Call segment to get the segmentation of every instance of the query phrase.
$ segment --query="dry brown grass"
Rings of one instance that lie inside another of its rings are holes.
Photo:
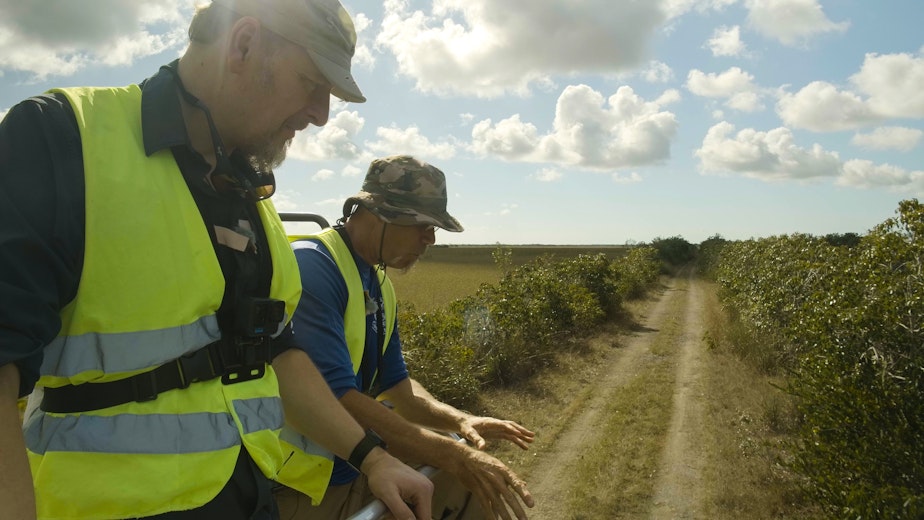
[[[712,462],[706,466],[703,477],[710,492],[705,502],[707,517],[718,519],[804,519],[820,517],[818,512],[800,491],[797,478],[780,463],[789,457],[784,445],[794,426],[795,418],[791,398],[778,388],[782,380],[764,374],[756,367],[747,364],[731,353],[735,349],[729,343],[731,326],[713,290],[707,295],[706,318],[707,338],[711,346],[705,374],[706,390],[710,398],[707,402],[707,453]]]

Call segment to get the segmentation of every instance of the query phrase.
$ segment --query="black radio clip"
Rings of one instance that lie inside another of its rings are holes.
[[[221,382],[227,385],[261,378],[265,374],[266,364],[271,361],[270,343],[272,334],[276,333],[285,317],[285,302],[277,299],[252,297],[243,299],[236,309],[235,330],[230,346],[233,359],[222,359],[224,369]]]

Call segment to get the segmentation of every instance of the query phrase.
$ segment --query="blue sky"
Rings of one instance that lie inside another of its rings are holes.
[[[793,233],[863,233],[893,215],[900,200],[924,196],[924,4],[919,0],[410,0],[342,0],[360,32],[353,73],[369,101],[364,104],[333,103],[329,125],[303,131],[292,144],[286,163],[276,171],[279,189],[273,200],[281,211],[312,211],[336,220],[343,200],[357,191],[372,157],[410,152],[441,168],[448,177],[450,211],[467,229],[461,234],[438,232],[438,242],[458,244],[621,244],[677,236],[697,243],[715,234],[735,240]],[[56,86],[125,84],[140,81],[183,51],[192,0],[50,0],[42,1],[0,0],[0,116],[21,99]]]

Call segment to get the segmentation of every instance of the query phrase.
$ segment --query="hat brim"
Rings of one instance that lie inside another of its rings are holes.
[[[437,214],[400,207],[389,204],[381,196],[361,191],[356,195],[347,199],[344,205],[345,212],[355,204],[359,204],[386,222],[397,225],[411,226],[416,225],[432,225],[451,232],[462,232],[464,229],[460,222],[445,211]]]
[[[337,64],[332,61],[309,49],[306,49],[315,64],[332,86],[332,94],[337,97],[347,102],[362,103],[367,101],[356,83],[350,71]]]

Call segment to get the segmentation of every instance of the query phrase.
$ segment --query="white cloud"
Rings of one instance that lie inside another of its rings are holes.
[[[700,159],[701,170],[705,173],[720,173],[727,172],[736,173],[765,180],[808,179],[818,177],[836,177],[840,172],[841,162],[836,153],[823,150],[820,145],[815,144],[811,149],[800,148],[794,142],[793,135],[789,129],[780,127],[767,132],[760,132],[753,129],[745,129],[732,136],[735,128],[732,124],[723,121],[710,128],[705,137],[701,148],[695,151],[694,155]]]
[[[505,203],[501,205],[501,208],[496,212],[488,211],[483,214],[486,216],[505,216],[509,215],[519,208],[519,205],[515,203]]]
[[[365,144],[370,151],[385,155],[391,155],[396,153],[413,155],[426,160],[441,159],[448,159],[454,156],[456,152],[456,145],[445,141],[436,143],[432,142],[425,136],[420,133],[420,129],[414,125],[406,128],[386,127],[381,127],[376,130],[377,140]]]
[[[357,67],[363,67],[367,69],[372,69],[375,63],[375,59],[371,48],[366,43],[370,38],[365,38],[364,33],[372,24],[372,20],[363,13],[356,13],[352,18],[357,35],[357,43],[352,61],[352,66]]]
[[[311,176],[311,180],[315,182],[325,181],[330,179],[335,176],[335,172],[329,169],[322,169],[317,171],[314,175]]]
[[[720,11],[726,7],[736,4],[740,0],[663,0],[662,5],[667,15],[672,19],[683,15],[692,10],[702,13],[710,11]]]
[[[740,38],[740,27],[736,25],[732,27],[723,26],[716,29],[713,33],[713,37],[707,41],[706,45],[711,51],[714,56],[738,56],[743,55],[746,51],[746,47]]]
[[[714,98],[730,97],[736,93],[754,89],[753,76],[737,67],[733,67],[722,73],[718,74],[711,73],[707,74],[697,69],[693,69],[688,73],[687,88],[693,93],[700,96]]]
[[[645,62],[649,41],[665,16],[657,2],[623,2],[615,9],[611,0],[587,0],[577,3],[564,0],[499,2],[488,0],[443,0],[433,3],[429,11],[409,11],[407,2],[402,0],[386,0],[381,32],[376,39],[377,46],[394,54],[400,74],[413,78],[419,90],[446,95],[467,95],[489,98],[511,92],[526,94],[534,85],[547,84],[552,76],[587,72],[612,73],[634,68]]]
[[[900,167],[887,164],[877,165],[870,161],[857,159],[841,161],[837,153],[824,150],[820,145],[814,144],[810,150],[796,145],[791,130],[781,127],[767,132],[745,129],[732,136],[736,127],[727,122],[721,122],[711,127],[703,141],[702,147],[693,153],[700,159],[700,172],[705,173],[732,173],[769,181],[833,178],[838,185],[860,188],[884,187],[901,192],[924,193],[924,171],[908,171]]]
[[[623,86],[608,98],[586,85],[568,86],[558,99],[552,131],[544,135],[531,123],[521,121],[518,113],[495,124],[489,119],[478,122],[472,129],[472,151],[481,156],[491,156],[509,161],[530,162],[544,162],[597,170],[611,170],[661,162],[670,157],[670,144],[677,130],[677,122],[674,113],[663,111],[657,103],[647,102],[635,94],[631,87]]]
[[[665,83],[671,81],[674,77],[673,71],[666,63],[654,60],[649,62],[648,68],[642,73],[642,77],[647,81],[651,83]]]
[[[886,55],[867,54],[860,71],[848,78],[857,91],[842,89],[828,82],[816,81],[807,85],[794,94],[783,92],[777,104],[777,112],[787,125],[821,132],[847,130],[878,123],[888,118],[922,118],[924,114],[924,60],[919,51],[918,57],[903,53]]]
[[[850,78],[851,83],[867,96],[870,109],[881,116],[901,118],[912,117],[924,117],[924,68],[924,56],[920,51],[917,56],[905,53],[882,55],[871,53],[866,55],[861,70]]]
[[[352,164],[347,164],[342,171],[342,175],[345,177],[358,177],[365,174],[366,170],[360,168]]]
[[[733,109],[746,112],[752,112],[764,109],[758,87],[754,84],[752,75],[737,67],[733,67],[719,74],[711,73],[705,73],[697,69],[693,69],[689,72],[686,87],[695,95],[711,98],[726,98],[726,106]]]
[[[871,133],[863,134],[855,134],[850,143],[858,147],[876,150],[888,150],[909,151],[916,147],[921,141],[924,136],[924,130],[902,127],[881,127],[874,129]]]
[[[97,0],[93,2],[24,2],[17,0],[0,0],[0,11],[5,14],[0,20],[0,68],[29,72],[35,81],[42,81],[51,76],[65,76],[73,74],[91,64],[118,66],[131,64],[135,59],[159,53],[169,48],[180,48],[186,44],[189,13],[189,3],[179,0],[154,0],[146,2],[127,2],[120,0]]]
[[[827,18],[818,0],[747,0],[746,4],[749,10],[748,19],[749,24],[762,35],[778,40],[785,45],[794,46],[805,42],[816,35],[831,32],[845,32],[849,26],[849,22],[833,22]]]
[[[924,171],[908,171],[902,168],[887,164],[878,165],[866,160],[851,160],[844,163],[843,174],[836,182],[840,185],[862,188],[872,188],[883,187],[902,192],[924,193]]]
[[[357,135],[362,129],[365,123],[364,118],[360,117],[357,111],[347,111],[343,110],[333,115],[325,126],[320,128],[316,134],[312,131],[304,131],[297,134],[290,147],[288,153],[289,157],[306,161],[337,159],[355,160],[362,157],[359,148],[354,142]]]
[[[838,90],[833,84],[816,80],[794,94],[784,93],[777,104],[777,113],[787,125],[821,132],[851,129],[880,121],[881,117],[874,113],[861,97],[851,92]]]
[[[682,96],[680,92],[676,89],[668,89],[661,94],[655,101],[655,105],[664,106],[676,103],[682,101]]]
[[[554,182],[559,180],[563,178],[563,174],[559,170],[552,168],[543,168],[534,175],[535,179],[541,182]]]
[[[614,183],[621,184],[631,184],[638,183],[642,181],[642,177],[636,172],[632,172],[627,175],[617,172],[610,175]]]

